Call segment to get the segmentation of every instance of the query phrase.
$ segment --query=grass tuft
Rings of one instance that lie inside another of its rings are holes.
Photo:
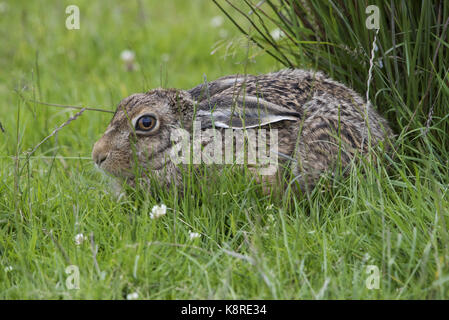
[[[264,1],[215,1],[221,7],[202,1],[129,2],[109,1],[107,11],[103,3],[80,0],[81,30],[65,29],[65,3],[17,1],[8,5],[7,14],[0,11],[0,70],[0,118],[4,131],[0,135],[0,299],[123,299],[135,292],[143,299],[447,299],[449,274],[448,123],[448,3],[444,1]],[[135,188],[126,195],[112,188],[110,179],[96,171],[90,159],[91,147],[107,126],[111,114],[88,110],[76,121],[56,132],[29,157],[19,156],[47,137],[57,126],[76,114],[72,109],[41,108],[36,101],[54,101],[67,106],[112,106],[103,110],[112,111],[123,96],[160,86],[190,88],[202,82],[204,73],[209,81],[229,73],[263,73],[289,66],[320,69],[363,94],[367,89],[370,53],[375,32],[365,28],[365,8],[370,3],[380,7],[380,24],[369,96],[371,103],[388,118],[397,135],[392,155],[376,149],[376,157],[360,160],[348,177],[325,175],[311,193],[300,196],[267,197],[246,172],[227,168],[219,175],[208,169],[202,174],[186,173],[182,194],[155,186],[151,194]],[[79,267],[80,289],[70,291],[66,285],[68,265]],[[139,67],[131,70],[119,60],[121,51],[134,50]],[[380,289],[368,289],[369,265],[380,269]],[[210,18],[221,14],[220,8],[233,20],[225,20],[221,26],[211,27]],[[157,219],[150,219],[152,207],[164,203],[168,213]],[[77,245],[75,237],[81,233],[86,239]],[[273,30],[280,29],[285,35],[278,39]],[[238,24],[246,36],[242,36],[232,23]],[[190,232],[200,233],[201,237],[191,238]]]

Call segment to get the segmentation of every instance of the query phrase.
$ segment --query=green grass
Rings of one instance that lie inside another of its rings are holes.
[[[212,171],[201,177],[187,177],[185,195],[162,189],[152,196],[137,190],[117,199],[109,180],[94,169],[90,156],[92,146],[105,130],[111,114],[87,111],[44,144],[27,161],[26,153],[77,111],[24,103],[20,97],[70,105],[84,105],[112,110],[124,96],[158,87],[190,88],[203,81],[203,73],[209,80],[235,72],[261,73],[281,69],[282,65],[253,45],[247,48],[247,42],[226,18],[220,29],[211,27],[210,18],[223,13],[211,2],[180,1],[9,1],[7,11],[0,14],[0,121],[6,131],[0,134],[0,299],[126,299],[127,294],[137,292],[141,299],[398,299],[449,299],[448,187],[449,183],[447,136],[448,121],[442,110],[449,97],[444,64],[432,83],[431,98],[438,102],[429,134],[423,135],[427,110],[420,111],[408,130],[403,129],[411,113],[403,105],[415,108],[428,78],[405,74],[382,78],[378,67],[371,95],[382,98],[382,108],[400,137],[395,156],[384,155],[375,163],[366,163],[354,168],[350,177],[343,179],[324,178],[310,196],[290,197],[285,201],[262,195],[260,188],[243,172],[227,169],[221,176]],[[357,71],[341,72],[351,59],[334,60],[333,76],[352,85],[363,95],[365,77],[357,75],[361,80],[348,80]],[[81,30],[65,29],[65,6],[79,4],[81,15]],[[65,268],[74,264],[80,269],[80,290],[67,290]],[[134,50],[140,67],[138,71],[126,72],[119,54],[126,49]],[[368,290],[366,267],[376,265],[380,271],[380,289]],[[74,238],[77,233],[93,234],[98,251],[94,260],[89,238],[77,247]],[[152,206],[165,203],[169,209],[166,215],[155,220],[149,218]],[[415,46],[403,39],[410,52],[426,46]],[[202,237],[190,240],[189,231],[200,232]],[[222,28],[229,33],[224,40],[219,36]],[[395,94],[381,96],[387,87]],[[417,52],[407,61],[416,62]]]

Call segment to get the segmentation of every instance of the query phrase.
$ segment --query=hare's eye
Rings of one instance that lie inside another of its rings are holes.
[[[136,125],[136,130],[143,131],[148,131],[154,128],[156,124],[157,121],[155,117],[148,115],[144,115],[137,120]]]

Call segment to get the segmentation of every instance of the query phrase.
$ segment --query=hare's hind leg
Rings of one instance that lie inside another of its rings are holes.
[[[353,146],[354,136],[347,124],[340,120],[318,115],[307,118],[304,122],[300,133],[296,157],[297,161],[293,166],[294,180],[298,182],[301,191],[306,192],[311,191],[319,180],[322,175],[326,173],[334,173],[339,169],[347,167],[350,163],[353,156]]]

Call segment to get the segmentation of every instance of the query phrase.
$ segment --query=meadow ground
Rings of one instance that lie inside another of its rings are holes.
[[[0,121],[5,131],[0,134],[0,299],[125,299],[134,292],[139,299],[390,299],[449,298],[448,194],[447,150],[436,150],[433,143],[417,147],[422,155],[411,165],[406,155],[353,169],[351,176],[341,180],[324,177],[317,189],[308,196],[291,198],[290,205],[267,196],[245,174],[231,171],[211,179],[199,177],[188,181],[190,187],[182,198],[172,192],[160,190],[157,196],[134,193],[117,198],[111,190],[110,181],[94,169],[90,156],[93,143],[100,137],[112,114],[88,111],[43,144],[28,159],[26,153],[77,111],[28,103],[23,98],[70,105],[84,105],[112,110],[123,97],[157,87],[190,88],[203,81],[203,74],[210,80],[232,73],[262,73],[281,69],[281,65],[245,40],[228,20],[213,17],[222,15],[215,5],[204,1],[8,1],[0,3]],[[79,31],[65,29],[66,5],[79,5],[81,22]],[[79,290],[68,290],[66,267],[76,265],[80,274]],[[135,51],[138,68],[129,72],[119,56],[126,49]],[[167,214],[159,219],[150,219],[151,208],[162,203],[168,207]],[[373,289],[370,279],[379,269],[379,289]],[[76,234],[83,234],[86,239],[78,245],[75,241]],[[190,232],[200,233],[200,237],[191,239]]]

